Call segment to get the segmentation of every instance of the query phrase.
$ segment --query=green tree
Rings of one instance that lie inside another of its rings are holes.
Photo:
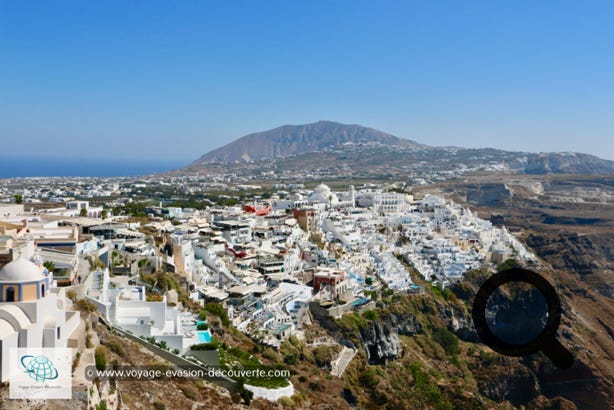
[[[20,194],[18,194],[14,196],[15,202],[17,204],[22,204],[23,202],[23,196]]]
[[[44,267],[50,272],[54,272],[56,267],[55,268],[55,264],[51,261],[45,261],[43,264]]]
[[[79,215],[82,217],[86,217],[87,215],[87,209],[83,208],[80,211]]]
[[[105,208],[105,210],[102,210],[101,214],[101,218],[104,219],[106,219],[108,216],[108,212]]]

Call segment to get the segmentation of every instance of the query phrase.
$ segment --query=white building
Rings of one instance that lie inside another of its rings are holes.
[[[23,258],[20,258],[7,264],[0,272],[0,381],[4,382],[8,379],[11,348],[42,347],[77,347],[77,331],[80,320],[79,312],[65,310],[66,300],[63,289],[50,288],[51,280],[50,276],[45,269]]]
[[[373,211],[377,213],[398,213],[402,212],[405,208],[406,200],[406,194],[391,192],[393,193],[377,193],[373,195]]]
[[[88,279],[89,288],[86,292],[86,297],[93,302],[101,313],[114,325],[132,333],[137,336],[152,337],[159,341],[165,341],[170,349],[178,349],[181,353],[183,350],[183,332],[178,308],[167,306],[166,296],[159,301],[147,301],[145,288],[141,286],[133,286],[117,289],[108,287],[110,283],[108,270],[93,272]]]

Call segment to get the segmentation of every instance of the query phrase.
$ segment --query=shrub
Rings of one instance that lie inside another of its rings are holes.
[[[156,361],[150,364],[150,368],[154,370],[159,370],[162,372],[163,372],[167,371],[170,367],[168,363],[164,361]]]
[[[290,353],[284,357],[284,363],[292,365],[294,365],[298,364],[299,360],[297,356],[293,353]]]
[[[417,393],[419,398],[423,401],[430,404],[435,408],[440,409],[453,409],[452,404],[445,398],[440,389],[435,382],[431,380],[429,374],[425,371],[420,363],[413,363],[408,366],[408,368],[414,379],[414,388]]]
[[[106,349],[102,346],[98,346],[95,351],[95,365],[97,370],[101,371],[105,369],[106,367]]]
[[[66,292],[66,297],[72,301],[73,303],[77,300],[77,296],[75,291],[71,289]]]
[[[346,330],[353,330],[355,331],[366,328],[370,325],[365,319],[365,318],[360,315],[356,313],[348,313],[339,318],[340,319],[335,319],[335,323],[340,327]]]
[[[126,356],[126,352],[123,345],[117,340],[111,340],[106,343],[105,344],[106,347],[114,353],[123,358]]]
[[[367,319],[371,321],[373,321],[377,320],[378,316],[376,311],[369,309],[364,312],[363,316]]]
[[[217,340],[213,339],[210,343],[204,343],[193,345],[191,346],[190,350],[216,350],[220,348],[220,344]]]
[[[433,338],[436,342],[440,344],[446,353],[450,355],[456,355],[460,353],[460,350],[458,340],[456,336],[446,328],[435,328],[433,331]]]
[[[94,312],[97,310],[96,306],[92,302],[85,299],[79,299],[75,304],[75,305],[79,310],[90,313]]]
[[[146,301],[151,302],[159,302],[163,301],[163,296],[161,295],[149,293],[146,296]]]
[[[78,355],[73,359],[72,366],[72,371],[73,373],[78,366],[80,361],[80,356]]]
[[[201,323],[197,325],[197,330],[207,330],[209,329],[209,325],[206,323]]]
[[[194,387],[190,385],[185,385],[180,387],[180,389],[187,398],[195,401],[199,399],[199,394],[198,390]]]
[[[379,383],[379,380],[376,374],[373,370],[369,368],[364,371],[359,377],[359,381],[364,387],[372,389],[373,388]]]
[[[273,350],[269,348],[267,348],[262,354],[263,357],[271,361],[276,362],[279,360],[279,357],[277,353]]]
[[[321,345],[313,349],[313,354],[316,364],[320,367],[327,366],[330,362],[334,358],[336,353],[336,349],[333,346]]]
[[[281,396],[278,400],[279,403],[283,405],[281,406],[288,407],[293,407],[294,405],[295,404],[293,399],[287,396]]]
[[[227,327],[230,326],[231,323],[224,308],[221,304],[213,302],[210,302],[205,305],[205,309],[207,312],[219,317],[222,322],[223,325]]]

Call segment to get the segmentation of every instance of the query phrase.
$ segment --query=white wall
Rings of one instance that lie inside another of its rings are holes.
[[[246,384],[243,386],[248,390],[254,393],[253,399],[262,398],[272,401],[277,401],[280,397],[284,396],[291,397],[294,393],[294,388],[291,382],[288,386],[282,388],[274,389],[270,389],[262,387],[253,386]]]

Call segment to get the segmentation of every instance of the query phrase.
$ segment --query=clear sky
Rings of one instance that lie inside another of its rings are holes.
[[[538,151],[580,151],[614,159],[614,3],[609,1],[348,1],[156,1],[152,0],[48,1],[0,0],[0,149],[3,155],[156,158],[191,161],[206,152],[246,134],[286,124],[302,124],[324,119],[368,126],[428,144]]]

